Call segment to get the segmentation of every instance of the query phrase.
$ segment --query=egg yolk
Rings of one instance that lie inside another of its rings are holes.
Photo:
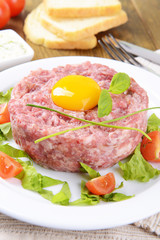
[[[68,110],[79,111],[88,110],[94,108],[98,103],[99,98],[101,90],[99,86],[96,81],[91,78],[79,75],[70,75],[61,79],[56,83],[52,89],[51,96],[54,103],[58,106]]]

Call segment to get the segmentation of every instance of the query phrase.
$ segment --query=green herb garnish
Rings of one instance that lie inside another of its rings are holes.
[[[129,88],[130,84],[130,78],[127,74],[123,73],[118,73],[113,76],[110,86],[108,90],[104,89],[101,92],[98,104],[98,117],[103,117],[109,115],[112,110],[112,99],[109,93],[116,94],[120,94],[124,92]]]
[[[43,137],[36,140],[35,143],[37,143],[52,137],[60,135],[70,131],[74,131],[87,127],[94,125],[111,128],[122,129],[130,130],[134,130],[139,132],[143,135],[145,136],[150,140],[151,140],[149,136],[144,132],[140,129],[128,127],[119,126],[115,125],[111,125],[107,124],[106,123],[118,121],[120,120],[128,117],[139,113],[145,111],[155,109],[159,109],[160,107],[155,107],[151,108],[143,109],[127,115],[114,119],[101,122],[96,122],[83,119],[77,117],[61,112],[57,110],[42,106],[31,104],[27,104],[27,106],[39,108],[55,112],[62,115],[72,118],[77,119],[77,120],[89,123],[89,124],[81,126],[75,128],[69,129],[59,132]]]
[[[98,103],[98,117],[104,117],[106,114],[106,116],[109,115],[109,114],[112,110],[112,99],[108,91],[109,90],[103,89],[101,92],[100,97]]]

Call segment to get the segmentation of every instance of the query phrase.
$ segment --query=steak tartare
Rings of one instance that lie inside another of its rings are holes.
[[[95,80],[102,89],[109,89],[111,80],[116,71],[104,65],[98,64],[92,64],[88,61],[81,64],[73,65],[60,66],[51,70],[44,70],[40,69],[36,71],[32,71],[28,76],[21,80],[13,90],[11,99],[9,103],[9,109],[13,135],[15,142],[23,148],[32,158],[38,165],[60,171],[66,171],[75,172],[79,171],[80,166],[79,162],[82,162],[95,169],[106,168],[111,166],[131,154],[137,145],[141,140],[142,135],[138,131],[117,129],[95,126],[91,126],[50,138],[35,144],[34,141],[42,137],[64,130],[84,125],[84,123],[75,119],[64,116],[57,113],[41,109],[26,106],[26,104],[35,104],[51,108],[85,119],[98,122],[113,119],[148,107],[148,98],[146,92],[132,78],[130,88],[124,93],[119,95],[111,94],[113,105],[112,111],[109,115],[102,118],[98,118],[97,113],[97,107],[87,111],[72,111],[63,109],[55,105],[51,98],[51,91],[55,83],[60,79],[68,75],[81,75],[89,77]],[[117,122],[109,123],[121,126],[138,128],[145,131],[147,124],[147,112],[142,112]]]

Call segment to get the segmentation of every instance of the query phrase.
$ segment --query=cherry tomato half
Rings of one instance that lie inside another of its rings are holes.
[[[152,140],[152,141],[148,139],[145,136],[143,139],[141,143],[141,148],[140,148],[142,155],[143,156],[145,160],[150,161],[160,162],[160,132],[158,131],[155,131],[148,133],[148,135]]]
[[[1,29],[6,25],[10,18],[10,9],[6,1],[4,0],[0,0],[0,29]]]
[[[1,124],[5,123],[10,122],[10,115],[8,109],[8,104],[6,103],[2,104],[0,106],[0,124]]]
[[[21,165],[11,157],[6,154],[2,152],[0,152],[0,177],[4,178],[5,179],[9,178],[14,177],[20,173],[23,169]]]
[[[98,177],[91,180],[86,183],[86,186],[90,192],[96,195],[103,195],[107,194],[111,192],[115,189],[115,178],[113,173],[109,173],[103,176]]]
[[[11,17],[15,17],[15,16],[19,15],[24,8],[25,4],[25,0],[5,0],[9,6],[10,8],[11,13]]]

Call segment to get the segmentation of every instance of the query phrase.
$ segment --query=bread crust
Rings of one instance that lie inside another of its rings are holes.
[[[108,16],[89,18],[82,18],[84,19],[78,18],[74,18],[74,20],[69,18],[52,18],[47,15],[44,10],[43,6],[41,6],[41,15],[40,17],[42,25],[51,32],[64,39],[68,41],[78,41],[82,39],[87,38],[96,34],[118,26],[127,22],[128,18],[126,12],[122,10],[117,14],[112,16]]]
[[[102,4],[89,6],[87,7],[82,4],[82,6],[79,5],[80,1],[78,1],[79,6],[75,7],[75,4],[71,5],[65,4],[65,2],[62,2],[61,7],[58,6],[57,7],[53,0],[52,2],[49,0],[44,0],[45,9],[47,13],[50,17],[54,16],[55,17],[61,17],[72,18],[83,17],[81,18],[87,17],[106,16],[110,16],[118,13],[121,9],[121,3],[117,0],[115,0],[115,3],[109,5],[104,3]],[[62,0],[58,0],[60,1]]]
[[[92,36],[88,38],[73,42],[69,41],[67,41],[59,37],[45,29],[40,23],[39,19],[38,10],[36,9],[29,14],[25,20],[24,27],[24,32],[27,38],[32,42],[39,45],[43,45],[45,47],[53,49],[90,49],[94,48],[97,44],[97,40],[95,36]]]

